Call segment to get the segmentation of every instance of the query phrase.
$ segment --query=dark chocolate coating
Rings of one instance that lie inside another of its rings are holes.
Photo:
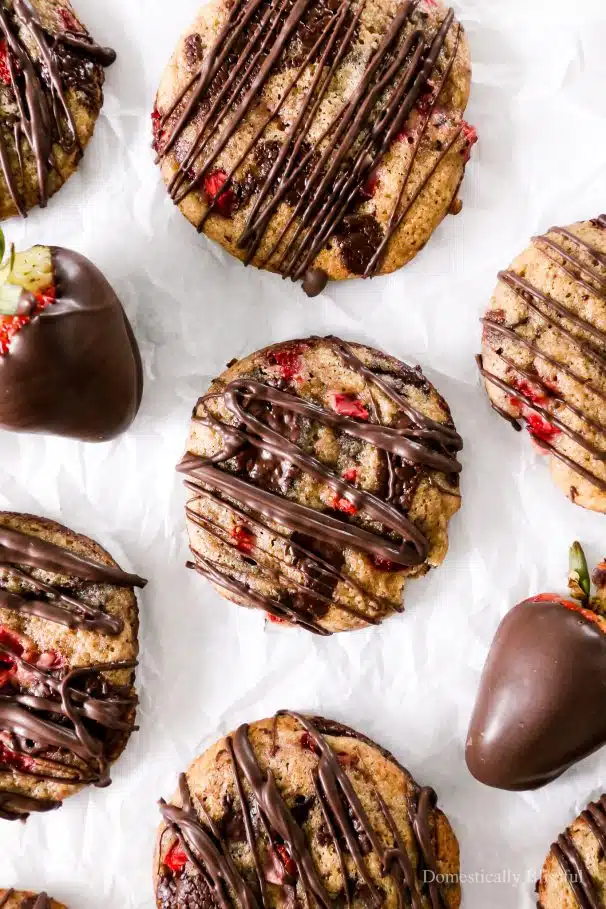
[[[0,425],[8,430],[47,433],[76,438],[85,441],[104,441],[115,437],[127,429],[134,419],[140,406],[143,381],[140,354],[132,329],[117,296],[101,272],[85,257],[70,250],[53,246],[52,256],[56,279],[57,299],[17,333],[7,354],[0,358]]]
[[[466,762],[473,776],[487,785],[508,790],[536,789],[555,779],[575,763],[600,748],[606,741],[606,636],[595,622],[561,603],[527,600],[514,607],[501,622],[491,647],[482,677],[466,745]]]

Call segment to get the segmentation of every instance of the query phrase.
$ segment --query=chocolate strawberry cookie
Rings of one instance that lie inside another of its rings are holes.
[[[565,228],[552,227],[545,235],[533,238],[532,245],[514,261],[509,269],[499,274],[499,283],[485,317],[480,367],[492,407],[518,430],[524,422],[539,451],[549,456],[553,480],[575,504],[600,512],[606,512],[606,422],[604,418],[606,397],[606,215]]]
[[[215,744],[180,776],[178,791],[169,803],[159,800],[162,819],[156,848],[154,879],[157,909],[184,909],[217,904],[268,909],[288,905],[347,906],[353,908],[410,906],[414,909],[456,909],[460,904],[458,843],[446,816],[438,809],[435,791],[418,785],[393,756],[356,731],[330,720],[281,711],[274,718],[244,725]]]
[[[191,494],[185,510],[193,560],[187,565],[212,583],[223,596],[238,604],[263,609],[273,621],[290,623],[323,635],[377,624],[400,609],[405,579],[420,576],[443,561],[448,547],[447,522],[460,506],[458,452],[463,444],[454,427],[447,404],[419,370],[376,350],[330,336],[276,344],[231,364],[195,406],[186,455],[179,466]]]
[[[606,909],[606,794],[594,802],[590,802],[568,829],[553,844],[543,867],[541,878],[537,886],[538,900],[537,909]]]
[[[121,303],[102,273],[86,258],[73,251],[58,247],[37,246],[17,254],[12,247],[5,264],[0,266],[0,426],[10,430],[58,434],[88,441],[105,441],[126,430],[137,414],[142,396],[142,368],[139,349]],[[0,261],[4,254],[4,238],[0,230]]]
[[[574,764],[606,744],[606,617],[606,561],[594,570],[595,595],[591,596],[591,584],[584,555],[579,543],[572,546],[569,585],[573,598],[566,599],[557,594],[543,593],[520,603],[505,616],[498,629],[487,658],[469,731],[466,750],[467,765],[477,780],[494,787],[511,790],[533,790],[554,780]]]
[[[54,522],[28,515],[3,512],[0,516],[0,819],[26,819],[31,812],[45,812],[59,807],[63,799],[79,791],[84,785],[107,786],[110,782],[110,765],[120,756],[134,727],[137,699],[133,683],[137,654],[138,609],[133,587],[143,587],[146,582],[138,576],[125,573],[97,543]]]
[[[154,149],[171,198],[195,227],[242,261],[300,281],[308,295],[319,294],[328,280],[389,273],[407,263],[425,244],[446,213],[460,210],[457,194],[476,134],[463,118],[469,95],[471,66],[466,36],[454,13],[439,0],[213,0],[201,9],[191,28],[183,36],[161,80],[153,113]]]
[[[62,186],[75,170],[92,135],[103,101],[104,68],[115,60],[114,52],[95,43],[77,17],[69,0],[0,0],[0,173],[0,220],[18,214],[25,216],[28,210],[37,205],[45,206],[48,199]]]
[[[64,906],[53,899],[48,897],[46,893],[37,894],[29,891],[4,890],[0,889],[0,909],[65,909]]]

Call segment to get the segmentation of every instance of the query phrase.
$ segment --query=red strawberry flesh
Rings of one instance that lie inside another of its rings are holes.
[[[251,529],[243,525],[238,525],[232,529],[231,534],[236,543],[236,547],[242,552],[248,554],[251,552],[255,544],[255,535]]]
[[[331,408],[341,415],[344,416],[367,420],[369,416],[369,412],[362,402],[353,394],[349,393],[331,392],[329,395],[329,401]]]
[[[180,873],[184,868],[187,862],[187,856],[185,852],[180,846],[179,842],[175,842],[169,850],[164,859],[164,863],[169,869],[175,873]]]
[[[268,359],[270,365],[279,367],[280,374],[283,379],[289,380],[297,377],[302,365],[301,360],[301,356],[305,349],[305,345],[292,345],[292,346],[270,352]]]
[[[37,304],[30,315],[12,315],[0,317],[0,355],[6,355],[9,351],[11,344],[17,333],[45,308],[56,301],[56,288],[50,285],[45,291],[34,294]]]
[[[227,180],[227,174],[224,170],[218,169],[206,175],[204,179],[204,190],[208,198],[208,203],[213,205],[213,212],[229,219],[232,216],[236,206],[236,199],[234,191],[231,185],[227,187],[223,192],[222,189]]]

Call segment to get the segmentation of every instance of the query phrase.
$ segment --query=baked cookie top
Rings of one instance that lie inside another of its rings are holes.
[[[328,280],[388,273],[402,266],[418,252],[453,205],[476,132],[462,119],[470,90],[470,53],[462,26],[440,0],[216,0],[202,7],[190,29],[183,36],[161,80],[153,113],[154,147],[171,198],[196,227],[244,262],[302,281],[310,296],[320,292]]]
[[[543,236],[533,238],[532,245],[515,260],[507,271],[499,273],[499,283],[483,320],[481,371],[492,406],[518,430],[523,419],[538,449],[549,457],[553,480],[575,504],[600,512],[606,512],[606,422],[604,418],[606,397],[606,215],[565,228],[553,227]]]
[[[606,795],[602,795],[597,801],[591,802],[567,830],[553,844],[545,862],[537,887],[538,897],[537,909],[604,909],[606,903]]]
[[[64,906],[53,899],[48,897],[45,892],[38,894],[28,891],[16,891],[12,889],[6,890],[0,889],[0,909],[66,909]]]
[[[354,909],[410,907],[414,909],[456,909],[460,903],[458,841],[445,815],[436,807],[437,797],[432,789],[419,786],[393,756],[359,733],[334,721],[282,711],[273,718],[243,726],[214,745],[180,776],[178,791],[169,804],[160,799],[161,822],[155,854],[154,877],[157,909],[192,909],[214,905],[269,908],[316,903],[324,909],[342,905]]]
[[[62,800],[88,784],[105,787],[110,784],[109,766],[121,753],[134,727],[137,700],[133,682],[137,653],[138,609],[133,587],[143,587],[144,579],[125,573],[97,543],[52,521],[28,515],[1,512],[0,517],[0,819],[25,819],[30,812],[43,812],[59,807]]]
[[[443,561],[448,547],[447,524],[460,505],[457,453],[462,446],[446,403],[420,370],[376,350],[332,337],[310,338],[274,345],[231,364],[198,402],[194,410],[187,452],[179,467],[192,494],[185,509],[193,561],[188,565],[213,583],[222,595],[239,604],[263,609],[273,620],[293,623],[321,635],[377,624],[401,608],[403,586],[408,577],[418,577]]]
[[[0,173],[0,220],[18,214],[25,216],[28,210],[37,205],[45,206],[48,200],[73,173],[92,134],[103,100],[104,68],[116,59],[113,50],[95,44],[77,17],[69,0],[0,0]]]

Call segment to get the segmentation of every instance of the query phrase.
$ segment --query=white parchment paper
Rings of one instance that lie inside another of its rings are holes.
[[[606,788],[606,749],[538,793],[517,795],[486,789],[469,777],[463,758],[465,734],[481,666],[499,619],[516,601],[542,590],[565,588],[568,544],[578,537],[593,564],[606,551],[605,518],[574,507],[555,489],[539,456],[491,412],[479,384],[473,357],[480,345],[479,319],[497,275],[535,232],[599,214],[606,208],[606,21],[602,0],[457,0],[456,7],[471,40],[475,77],[468,117],[480,134],[462,191],[464,212],[446,221],[415,263],[393,277],[333,286],[313,301],[288,282],[244,268],[195,232],[168,200],[152,162],[149,116],[158,79],[178,36],[193,18],[198,0],[79,0],[77,7],[98,41],[115,46],[119,60],[107,73],[105,106],[81,169],[45,210],[2,226],[22,246],[45,242],[73,247],[92,258],[115,286],[132,320],[144,358],[146,386],[141,412],[132,429],[117,441],[97,446],[35,436],[0,434],[0,507],[43,514],[97,538],[125,566],[151,579],[141,598],[140,724],[106,791],[90,789],[48,816],[33,816],[26,825],[0,823],[0,885],[47,890],[73,909],[152,909],[151,865],[158,796],[172,794],[178,771],[216,738],[243,721],[262,717],[283,706],[323,713],[357,727],[397,754],[420,782],[434,785],[460,839],[467,909],[534,907],[534,884],[551,841],[586,802]],[[413,363],[419,362],[447,398],[464,439],[463,509],[451,523],[451,546],[444,566],[408,588],[407,612],[376,629],[321,640],[301,632],[265,627],[261,614],[227,605],[200,578],[185,570],[184,494],[173,468],[182,453],[191,405],[228,360],[280,339],[329,332],[369,342]]]

